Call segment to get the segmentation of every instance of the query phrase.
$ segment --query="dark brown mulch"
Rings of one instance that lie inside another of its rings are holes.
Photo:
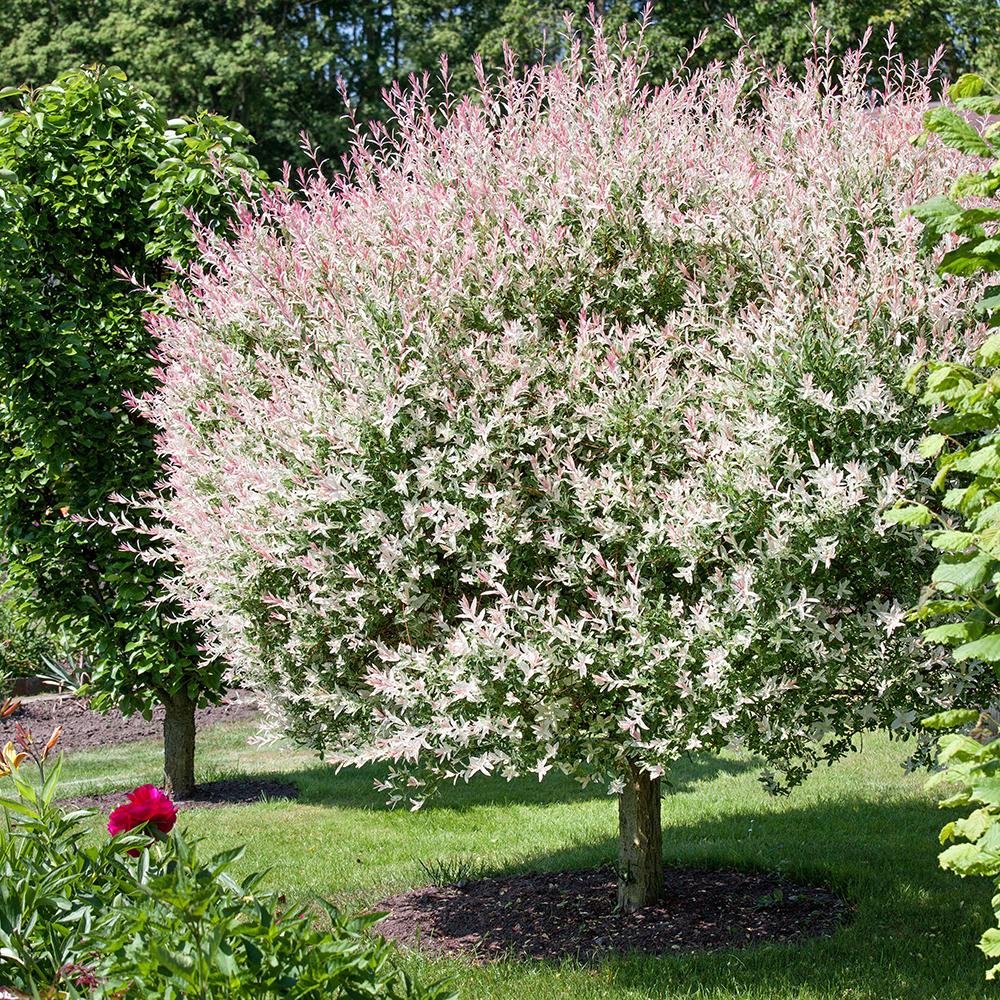
[[[290,783],[268,778],[242,778],[207,782],[198,786],[193,797],[186,799],[174,799],[175,805],[182,809],[195,807],[206,808],[252,804],[266,799],[295,799],[298,795],[298,788]],[[60,800],[60,805],[67,809],[95,809],[107,813],[126,801],[126,790],[89,796],[79,796]]]
[[[85,700],[71,697],[25,699],[13,716],[0,720],[0,744],[13,738],[15,721],[32,730],[37,738],[46,740],[55,726],[62,725],[63,730],[59,745],[62,750],[69,752],[117,745],[129,741],[162,737],[163,708],[158,707],[148,721],[137,714],[126,718],[117,710],[104,714],[92,710]],[[236,721],[253,717],[257,711],[256,701],[247,692],[232,692],[221,704],[198,710],[195,723],[200,728],[220,723]]]
[[[773,874],[732,871],[668,870],[665,881],[666,897],[662,903],[631,914],[616,913],[616,875],[611,867],[593,870],[530,874],[484,879],[457,886],[419,888],[383,901],[375,908],[390,914],[379,926],[380,933],[403,944],[417,945],[439,954],[470,953],[480,960],[507,958],[592,960],[606,955],[636,952],[658,955],[753,945],[832,933],[847,918],[847,904],[829,890],[797,885]]]

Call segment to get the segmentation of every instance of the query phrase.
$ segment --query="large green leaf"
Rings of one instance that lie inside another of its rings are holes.
[[[922,504],[914,504],[887,510],[884,515],[885,523],[896,525],[925,526],[931,523],[932,515],[928,507]]]
[[[959,646],[953,650],[952,655],[957,662],[968,659],[977,659],[992,663],[1000,662],[1000,631],[996,631]]]
[[[924,124],[926,129],[939,135],[943,141],[965,153],[984,157],[993,156],[993,148],[985,141],[980,133],[961,116],[949,108],[933,108],[925,113]]]
[[[966,557],[946,556],[932,574],[932,581],[939,589],[966,593],[982,587],[996,571],[997,561],[991,557],[982,553]]]

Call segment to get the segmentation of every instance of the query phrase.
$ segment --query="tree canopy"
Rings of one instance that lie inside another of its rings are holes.
[[[508,39],[524,61],[536,60],[545,37],[559,32],[563,10],[585,15],[585,0],[494,0],[458,5],[436,0],[303,2],[220,0],[163,0],[155,5],[128,0],[14,0],[0,7],[0,85],[44,84],[65,70],[93,63],[120,65],[133,81],[176,114],[209,110],[241,122],[256,139],[255,155],[273,171],[287,158],[302,162],[298,136],[304,130],[328,157],[338,155],[348,142],[337,81],[342,76],[363,117],[384,113],[380,89],[393,79],[413,72],[436,71],[440,53],[447,52],[456,71],[453,86],[460,91],[474,85],[470,57],[480,51],[488,67],[503,62],[503,40]],[[910,58],[928,60],[941,45],[948,77],[973,69],[1000,87],[1000,0],[820,0],[817,6],[819,27],[830,30],[834,52],[841,52],[873,25],[879,38],[890,21],[896,24],[899,47]],[[654,74],[665,78],[705,27],[711,32],[693,62],[731,58],[741,43],[725,22],[733,15],[767,61],[800,68],[813,46],[808,4],[800,0],[704,0],[683,4],[661,0],[652,5],[647,36]],[[610,25],[640,17],[642,3],[602,3]]]
[[[650,903],[661,891],[657,781],[684,754],[738,745],[771,765],[770,786],[796,782],[818,763],[847,753],[856,734],[877,727],[903,732],[930,705],[949,702],[984,673],[975,663],[949,667],[901,626],[928,568],[926,550],[881,523],[881,510],[922,482],[912,441],[924,416],[903,385],[905,372],[926,353],[959,353],[978,330],[965,289],[936,284],[909,207],[940,189],[958,157],[937,143],[914,144],[932,84],[894,59],[880,69],[855,50],[836,67],[820,55],[797,85],[743,57],[653,90],[644,85],[645,49],[611,39],[597,23],[591,43],[573,40],[559,63],[511,70],[478,99],[440,102],[426,91],[390,93],[396,128],[362,133],[345,174],[310,174],[302,191],[270,190],[247,206],[233,231],[204,236],[202,262],[154,320],[163,364],[141,409],[159,429],[167,483],[146,557],[179,567],[168,589],[242,679],[264,694],[278,726],[339,764],[389,763],[388,794],[417,808],[439,781],[560,771],[603,782],[621,800],[620,904]],[[883,113],[871,115],[873,77]]]

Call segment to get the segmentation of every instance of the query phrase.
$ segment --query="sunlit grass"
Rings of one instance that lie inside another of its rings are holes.
[[[802,943],[681,958],[617,960],[593,967],[528,963],[475,966],[463,961],[432,961],[411,954],[407,964],[453,975],[465,1000],[627,1000],[676,998],[770,1000],[975,1000],[995,995],[983,980],[984,962],[974,945],[990,919],[988,881],[958,879],[937,868],[937,832],[946,818],[922,788],[924,777],[901,772],[905,749],[876,738],[849,759],[815,774],[789,798],[768,798],[751,763],[734,759],[693,761],[678,768],[664,810],[666,858],[672,864],[766,869],[835,888],[856,907],[852,922],[831,938]],[[277,746],[258,748],[245,744],[252,727],[242,724],[206,731],[200,741],[202,779],[258,773],[278,774],[300,787],[299,802],[265,802],[247,807],[191,810],[182,817],[188,828],[221,849],[241,842],[249,845],[243,870],[269,869],[268,882],[290,893],[319,893],[353,908],[370,906],[387,893],[429,881],[427,867],[472,863],[481,870],[497,872],[594,866],[613,859],[615,803],[599,791],[585,793],[566,781],[482,781],[447,791],[417,814],[387,811],[369,773],[336,773],[307,754]],[[160,749],[153,743],[75,754],[65,764],[67,794],[124,788],[159,776]]]

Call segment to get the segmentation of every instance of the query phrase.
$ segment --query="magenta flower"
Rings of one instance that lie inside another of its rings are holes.
[[[163,834],[169,833],[176,821],[177,811],[176,807],[169,797],[161,790],[148,783],[127,794],[127,802],[113,810],[109,817],[108,830],[111,836],[134,829],[145,823]]]

